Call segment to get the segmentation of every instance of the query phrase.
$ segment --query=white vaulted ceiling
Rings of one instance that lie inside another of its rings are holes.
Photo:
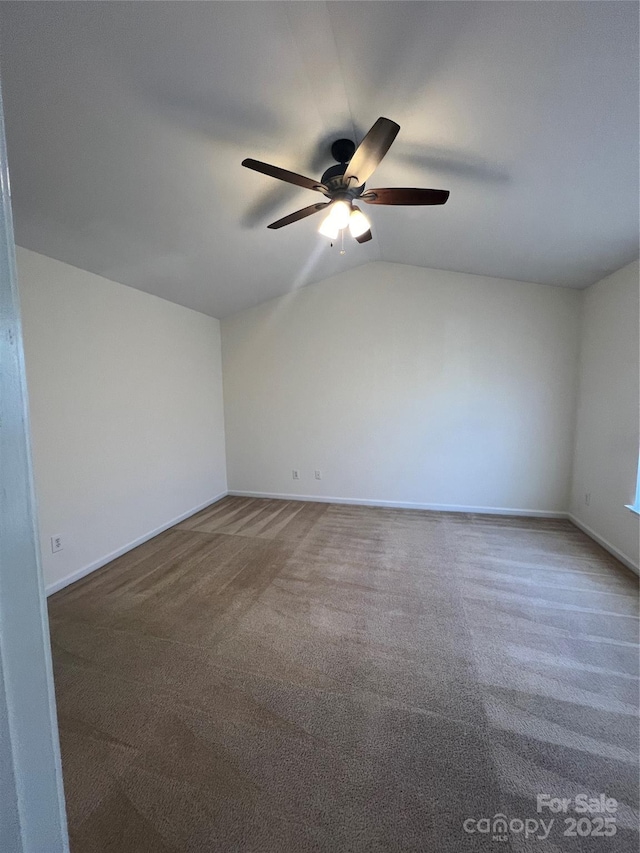
[[[638,256],[638,4],[630,2],[474,2],[7,2],[0,4],[2,71],[16,239],[24,247],[219,317],[359,264],[381,260],[573,287],[585,287]],[[267,223],[322,198],[240,167],[243,157],[253,157],[317,178],[331,163],[329,144],[341,135],[359,139],[381,114],[401,124],[400,135],[367,186],[437,187],[452,191],[445,207],[366,207],[375,239],[364,246],[347,239],[344,257],[317,233],[319,215],[272,232]]]

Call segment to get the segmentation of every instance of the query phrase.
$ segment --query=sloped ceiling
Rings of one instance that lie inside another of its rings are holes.
[[[7,2],[0,4],[3,85],[17,244],[220,318],[360,263],[380,260],[575,287],[585,287],[638,256],[638,4],[629,2],[471,2]],[[268,222],[319,199],[316,195],[241,168],[243,157],[261,159],[316,178],[332,163],[328,148],[334,139],[346,135],[359,141],[380,114],[399,122],[402,132],[368,186],[432,186],[452,191],[447,206],[428,208],[368,207],[375,238],[364,246],[347,239],[344,256],[317,233],[320,215],[277,231],[266,230]]]

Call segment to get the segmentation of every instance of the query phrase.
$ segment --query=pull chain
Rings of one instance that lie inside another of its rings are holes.
[[[342,229],[341,232],[341,246],[340,255],[345,255],[344,242],[344,229]]]

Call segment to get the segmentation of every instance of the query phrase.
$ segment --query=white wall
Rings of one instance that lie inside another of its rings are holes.
[[[639,354],[640,270],[637,262],[627,266],[589,288],[585,293],[580,362],[579,390],[573,480],[570,511],[575,520],[632,566],[638,567],[638,517],[624,507],[633,502],[638,462],[639,430]],[[585,502],[585,494],[590,494],[589,506]]]
[[[435,506],[565,512],[568,505],[575,405],[579,320],[582,293],[572,290],[385,263],[366,265],[222,320],[224,388],[229,488],[236,491],[282,495],[290,494]],[[301,480],[292,481],[291,469],[300,468]],[[314,480],[314,469],[322,470],[322,481]]]
[[[45,583],[54,589],[60,581],[102,563],[130,545],[209,502],[226,490],[226,480],[219,321],[207,316],[37,254],[17,248],[19,287],[23,322],[35,476]],[[49,537],[57,533],[63,537],[63,551],[52,555]]]

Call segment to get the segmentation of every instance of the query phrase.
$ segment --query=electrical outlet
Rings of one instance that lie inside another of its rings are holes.
[[[62,538],[60,535],[55,535],[51,537],[51,549],[53,553],[59,552],[63,549]]]
[[[322,478],[321,471],[317,469],[315,471],[315,479],[317,480],[321,480]]]
[[[293,469],[292,472],[292,479],[297,480],[301,479],[300,478],[300,473],[298,469]]]
[[[591,493],[585,493],[585,498],[584,498],[586,507],[587,506],[590,506]]]

